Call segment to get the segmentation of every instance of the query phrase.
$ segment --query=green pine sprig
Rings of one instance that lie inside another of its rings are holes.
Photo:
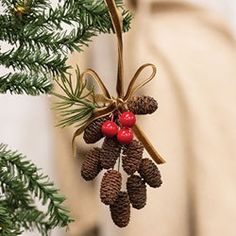
[[[62,55],[50,55],[50,56],[46,53],[39,51],[32,53],[31,50],[18,49],[16,50],[13,49],[4,53],[0,53],[0,64],[1,64],[8,68],[10,67],[15,68],[21,70],[28,71],[29,74],[32,71],[38,72],[39,71],[42,73],[48,73],[48,74],[52,73],[52,75],[58,75],[65,72],[67,70],[68,66],[66,66],[65,62],[66,58],[61,56]]]
[[[31,162],[25,159],[23,155],[15,151],[9,150],[6,145],[0,143],[0,182],[2,190],[0,194],[0,208],[7,209],[8,217],[13,221],[18,233],[24,229],[29,230],[37,229],[43,235],[47,235],[50,230],[58,226],[61,227],[66,227],[72,220],[68,214],[68,212],[63,205],[65,198],[59,194],[57,189],[54,187],[53,183],[49,181],[48,176],[42,174],[40,170]],[[36,198],[40,200],[41,204],[48,207],[45,212],[38,209],[35,204],[35,200]],[[11,224],[7,223],[7,222],[3,223],[4,227],[11,228]],[[2,229],[0,228],[0,234],[5,230],[2,225]],[[0,212],[0,226],[1,228],[1,210]]]
[[[3,199],[1,202],[0,200],[0,231],[1,235],[6,236],[13,236],[20,235],[22,232],[19,227],[15,224],[15,221],[13,221],[13,218],[10,211],[9,212],[9,208],[7,204]]]
[[[77,66],[76,73],[76,81],[74,86],[72,80],[72,75],[64,76],[55,80],[57,84],[63,93],[62,94],[56,93],[51,93],[55,96],[60,99],[56,103],[54,107],[59,113],[62,118],[58,125],[62,127],[69,126],[76,124],[76,127],[83,125],[91,116],[98,105],[95,101],[93,88],[88,90],[87,81],[82,81],[79,69]]]
[[[26,94],[35,96],[36,95],[45,94],[49,93],[52,89],[52,82],[47,77],[40,73],[38,74],[29,74],[29,75],[25,73],[9,73],[4,76],[0,77],[0,93],[5,93],[9,92],[12,94]]]

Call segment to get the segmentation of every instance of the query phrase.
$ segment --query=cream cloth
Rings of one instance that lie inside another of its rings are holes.
[[[235,185],[236,167],[236,149],[234,144],[236,140],[236,127],[235,123],[236,111],[233,107],[236,96],[236,64],[235,43],[218,17],[199,8],[195,8],[187,4],[183,4],[179,1],[164,1],[151,6],[150,13],[145,15],[141,8],[136,20],[140,27],[136,32],[136,47],[133,54],[139,63],[147,60],[155,62],[159,68],[159,78],[146,91],[158,98],[160,105],[159,111],[151,118],[149,123],[145,118],[142,125],[152,139],[155,145],[160,148],[167,160],[167,164],[161,168],[163,174],[164,184],[162,190],[149,192],[150,203],[143,214],[139,212],[135,214],[136,218],[128,229],[127,235],[147,235],[152,236],[159,235],[164,236],[181,235],[218,236],[223,235],[232,236],[236,234],[234,223],[236,219],[236,189]]]
[[[236,97],[236,63],[235,42],[219,16],[200,8],[181,1],[161,1],[154,3],[141,0],[130,33],[125,36],[125,67],[128,80],[142,63],[151,62],[158,66],[158,78],[140,92],[157,98],[160,109],[153,115],[138,119],[146,133],[168,162],[160,167],[164,183],[160,190],[148,189],[148,205],[140,211],[132,210],[131,223],[126,229],[119,230],[112,224],[108,209],[99,203],[98,193],[88,189],[77,176],[73,181],[68,183],[64,182],[66,192],[69,197],[69,203],[80,218],[68,235],[83,235],[84,226],[87,221],[87,228],[97,223],[102,226],[101,236],[146,236],[223,236],[236,236],[236,230],[234,224],[236,217],[236,187],[235,183],[236,175],[236,111],[234,104]],[[107,84],[114,90],[115,68],[117,64],[113,62],[116,56],[110,36],[98,38],[91,50],[96,71],[105,79]],[[65,156],[64,161],[60,166],[61,171],[65,170],[68,160]],[[66,173],[70,175],[72,171],[80,171],[72,165],[73,169],[68,169]],[[70,202],[72,191],[74,201]],[[85,147],[81,141],[80,148]],[[86,206],[86,211],[80,211]]]

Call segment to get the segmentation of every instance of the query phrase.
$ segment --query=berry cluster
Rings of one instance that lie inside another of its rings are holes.
[[[99,118],[90,124],[86,129],[83,137],[86,143],[95,143],[105,136],[103,143],[101,148],[95,147],[87,153],[86,158],[82,165],[81,172],[82,177],[87,181],[95,179],[102,169],[106,170],[101,182],[100,193],[100,199],[105,205],[109,205],[112,219],[115,224],[120,227],[124,227],[128,225],[130,218],[130,210],[131,206],[136,209],[141,209],[146,205],[147,195],[147,185],[154,188],[160,187],[162,183],[160,173],[157,167],[151,159],[143,158],[144,147],[140,142],[134,139],[132,128],[136,122],[135,114],[150,114],[157,109],[157,102],[151,97],[144,96],[134,98],[128,105],[129,110],[120,114],[117,112],[108,117]],[[128,176],[126,183],[126,191],[121,191],[122,181],[122,176],[120,172],[120,165],[122,159],[122,167],[124,171]],[[113,169],[117,163],[117,170]]]
[[[135,125],[136,121],[136,118],[133,112],[127,111],[121,114],[118,119],[118,124],[114,121],[105,121],[102,125],[102,134],[107,137],[112,137],[116,136],[118,141],[122,144],[128,144],[132,142],[134,136],[132,131],[131,127]]]

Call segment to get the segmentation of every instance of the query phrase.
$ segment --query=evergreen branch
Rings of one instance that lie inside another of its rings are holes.
[[[0,161],[1,170],[0,168],[0,174],[1,178],[0,179],[1,185],[4,190],[3,194],[5,199],[4,202],[12,222],[14,222],[14,228],[24,228],[27,230],[32,230],[35,228],[44,235],[48,235],[48,231],[50,228],[47,222],[47,215],[37,209],[33,204],[34,202],[27,188],[27,187],[17,175],[13,169],[6,160],[2,159]]]
[[[38,197],[41,201],[42,205],[47,205],[48,209],[45,215],[49,217],[47,221],[47,228],[49,229],[53,228],[57,226],[64,227],[68,225],[72,220],[68,215],[68,212],[62,205],[64,198],[58,194],[58,190],[53,187],[53,183],[48,181],[48,176],[43,175],[35,165],[29,161],[27,161],[23,155],[12,151],[7,149],[6,145],[0,144],[0,167],[7,168],[8,175],[4,175],[0,174],[0,182],[2,183],[9,188],[9,181],[15,180],[13,178],[19,179],[22,184],[33,196]],[[20,200],[21,205],[25,208],[31,204],[22,204],[24,200]],[[22,186],[15,190],[17,194],[19,194],[18,190],[22,192]],[[37,215],[40,215],[39,219],[43,216],[38,213],[40,212],[36,213],[34,208],[33,212]],[[24,196],[25,201],[30,201],[25,194]],[[17,185],[13,185],[15,187],[10,189],[14,190]],[[42,225],[42,230],[44,227]]]
[[[1,0],[1,3],[3,7],[10,9],[12,6],[12,2],[8,0]]]
[[[48,7],[50,7],[50,1],[46,0],[27,0],[26,5],[24,0],[1,0],[2,4],[7,8],[5,10],[10,13],[12,13],[12,12],[17,6],[26,7],[42,12]]]
[[[28,230],[33,231],[33,229],[37,229],[43,235],[48,235],[49,230],[51,229],[46,220],[47,220],[47,216],[42,212],[37,209],[37,208],[33,206],[29,206],[31,207],[17,209],[19,210],[14,214],[14,218],[15,222],[20,222],[19,225],[24,228]]]
[[[91,0],[84,2],[84,0],[79,0],[77,1],[71,0],[65,2],[63,6],[59,6],[55,9],[49,8],[48,14],[44,13],[36,13],[32,11],[35,15],[29,14],[28,17],[27,22],[18,21],[8,15],[4,15],[0,16],[0,25],[2,30],[0,33],[0,39],[6,39],[9,43],[14,44],[18,42],[28,47],[34,48],[35,46],[49,48],[53,50],[60,48],[64,50],[68,49],[71,51],[80,49],[83,45],[87,45],[91,38],[99,32],[107,33],[111,32],[112,25],[107,8],[102,0],[95,2]],[[130,27],[130,23],[132,16],[128,11],[123,10],[122,12],[123,18],[123,25],[124,31],[128,31]],[[74,29],[68,36],[66,32],[56,33],[52,32],[62,28],[62,22],[66,23],[70,25],[74,24]],[[117,1],[117,6],[122,7],[122,1]]]
[[[70,32],[65,31],[57,32],[55,29],[54,33],[50,28],[50,30],[42,29],[38,29],[37,27],[29,29],[26,29],[23,33],[19,38],[21,45],[27,48],[33,49],[38,48],[38,49],[44,47],[46,52],[47,51],[59,52],[63,54],[69,50],[71,51],[80,50],[80,49],[83,45],[87,45],[87,41],[88,42],[92,39],[90,38],[96,34],[92,31],[90,26],[85,26],[81,27],[78,27],[74,29]],[[31,39],[30,41],[27,39]]]
[[[59,55],[53,55],[51,56],[46,53],[41,52],[37,51],[32,54],[29,50],[24,50],[20,49],[16,50],[13,49],[5,53],[0,53],[0,64],[4,65],[8,68],[12,66],[12,67],[20,70],[36,71],[41,71],[41,73],[52,73],[53,75],[57,75],[62,73],[66,71],[68,67],[65,63],[66,58]]]
[[[48,235],[48,233],[50,226],[47,221],[47,215],[40,211],[34,206],[34,202],[27,188],[27,185],[24,183],[22,181],[13,170],[12,166],[8,165],[10,164],[4,160],[1,160],[0,163],[1,168],[0,173],[1,178],[0,179],[1,185],[4,190],[5,206],[7,206],[8,211],[12,219],[11,219],[15,224],[15,228],[24,228],[27,230],[32,230],[36,228],[40,232],[44,235]]]
[[[0,36],[0,40],[3,40],[9,42],[11,44],[15,44],[13,43],[17,42],[17,35],[15,33],[19,30],[15,27],[17,26],[12,22],[12,17],[8,15],[4,14],[5,15],[0,15],[0,29],[1,27]]]
[[[70,1],[65,1],[64,5],[60,8],[55,9],[55,10],[51,16],[50,20],[53,21],[56,19],[65,19],[65,22],[72,21],[78,21],[82,23],[82,25],[89,25],[93,26],[94,30],[105,33],[110,33],[112,28],[112,24],[109,13],[108,14],[107,6],[105,5],[103,0],[99,0],[95,2],[94,0],[86,0],[88,1],[80,0],[68,0]],[[123,22],[123,29],[126,33],[130,28],[130,24],[132,16],[129,12],[123,9],[123,1],[119,0],[116,0],[117,7],[122,10]]]
[[[0,160],[0,168],[1,166],[0,173],[1,178],[0,180],[2,187],[4,190],[4,195],[7,200],[11,203],[12,210],[19,207],[21,205],[25,207],[33,203],[31,196],[30,196],[26,187],[21,181],[19,177],[14,175],[9,168],[9,166],[7,162],[3,159],[4,160]]]
[[[59,111],[61,117],[63,117],[58,125],[63,127],[68,126],[75,124],[78,126],[82,125],[92,114],[96,107],[93,96],[93,90],[87,90],[86,82],[82,82],[80,76],[79,70],[77,67],[76,74],[76,83],[74,87],[72,81],[72,77],[70,74],[68,79],[65,75],[64,77],[56,79],[56,82],[61,89],[65,93],[63,95],[56,93],[51,93],[60,99],[60,101],[56,103],[54,108]]]
[[[111,31],[112,25],[110,17],[106,6],[103,0],[96,0],[98,1],[90,0],[69,0],[64,2],[62,5],[59,5],[54,9],[50,7],[42,14],[36,11],[32,11],[33,14],[29,15],[31,23],[38,26],[45,27],[49,29],[53,27],[57,28],[62,29],[61,24],[62,22],[70,25],[75,23],[79,24],[79,29],[82,26],[92,26],[94,31],[107,33]],[[130,26],[131,18],[130,20],[131,15],[129,12],[123,9],[123,1],[119,0],[116,0],[117,7],[121,9],[121,11],[123,18],[123,28],[125,32],[129,30]]]
[[[16,225],[12,218],[12,215],[11,215],[9,210],[5,203],[5,201],[0,201],[0,234],[3,236],[15,236],[21,234],[20,228]]]
[[[57,28],[49,26],[45,27],[39,19],[36,20],[36,24],[34,21],[24,26],[17,24],[13,19],[6,15],[0,15],[0,25],[1,29],[0,34],[0,40],[4,40],[13,45],[20,45],[20,49],[30,50],[34,51],[41,50],[48,52],[52,51],[57,54],[59,53],[64,55],[69,50],[71,51],[78,50],[96,34],[92,31],[92,27],[89,25],[81,25],[74,27],[72,31],[68,33],[67,31],[60,30],[59,32]]]
[[[19,94],[25,93],[31,95],[37,95],[41,93],[48,93],[51,89],[51,85],[46,77],[51,77],[51,75],[60,75],[66,73],[68,67],[64,64],[68,57],[67,55],[68,51],[79,51],[90,42],[91,38],[101,32],[108,33],[112,31],[112,23],[106,6],[102,0],[95,1],[91,0],[86,1],[82,0],[71,0],[65,1],[62,5],[58,4],[54,10],[48,0],[31,0],[27,1],[27,6],[28,12],[20,17],[14,14],[14,6],[19,5],[24,6],[24,0],[0,0],[8,10],[4,14],[0,15],[0,39],[14,45],[14,49],[4,53],[0,53],[0,64],[9,67],[13,68],[13,70],[21,70],[23,73],[10,73],[0,77],[0,92],[5,93],[7,92]],[[122,9],[122,13],[124,17],[124,31],[129,29],[132,16],[129,12],[123,9],[123,4],[121,0],[116,0],[117,6]],[[68,31],[63,30],[62,24],[67,23],[72,29]],[[89,115],[92,109],[82,111]],[[72,120],[77,120],[81,117],[71,117]]]
[[[0,93],[5,93],[9,92],[12,94],[26,94],[35,96],[36,95],[45,94],[49,93],[52,89],[52,82],[46,77],[42,75],[38,74],[28,75],[24,73],[10,73],[1,77],[0,75]]]

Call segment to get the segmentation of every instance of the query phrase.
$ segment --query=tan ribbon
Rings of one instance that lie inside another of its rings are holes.
[[[128,110],[126,104],[132,97],[134,93],[148,83],[155,77],[157,70],[155,65],[149,63],[141,66],[137,71],[131,80],[125,95],[124,92],[124,84],[123,86],[124,78],[123,51],[122,28],[122,21],[117,10],[114,0],[104,0],[108,7],[109,11],[117,38],[118,46],[118,69],[116,90],[117,92],[117,98],[112,97],[104,84],[101,79],[95,71],[91,69],[87,69],[81,76],[82,81],[88,74],[95,81],[101,90],[102,94],[99,94],[99,99],[108,105],[105,107],[96,109],[91,117],[75,132],[72,140],[74,145],[76,137],[80,135],[84,131],[87,126],[97,119],[108,115],[112,113],[117,110],[122,111]],[[147,151],[152,158],[157,164],[162,164],[166,162],[155,149],[143,132],[136,124],[133,128],[134,133],[139,140],[144,146]],[[137,83],[137,79],[141,76],[139,75],[148,67],[152,67],[152,74],[147,78],[139,83]]]

